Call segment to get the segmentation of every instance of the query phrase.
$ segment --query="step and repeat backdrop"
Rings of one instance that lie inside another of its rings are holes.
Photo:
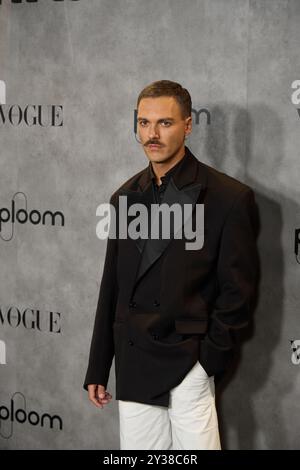
[[[254,189],[260,213],[260,232],[258,241],[261,267],[260,291],[252,329],[245,340],[237,370],[219,391],[218,407],[223,447],[227,449],[300,449],[300,185],[300,0],[26,0],[1,0],[0,5],[0,382],[0,449],[119,449],[118,402],[114,400],[102,410],[91,405],[83,386],[106,246],[96,235],[97,218],[96,209],[127,179],[149,164],[135,133],[135,111],[137,96],[144,87],[155,80],[167,79],[181,83],[191,93],[193,105],[193,131],[186,143],[198,159],[246,183]],[[115,384],[113,362],[108,388],[113,397]]]

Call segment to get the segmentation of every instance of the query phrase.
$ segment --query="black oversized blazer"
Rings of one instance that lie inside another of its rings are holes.
[[[186,238],[156,239],[118,239],[108,238],[106,256],[97,307],[88,367],[84,384],[84,389],[89,383],[107,385],[112,362],[115,356],[116,399],[168,406],[170,389],[178,385],[198,359],[210,377],[225,370],[229,363],[234,349],[234,331],[247,325],[258,276],[258,260],[256,248],[256,223],[257,217],[254,193],[249,186],[199,161],[186,146],[184,160],[172,177],[165,193],[163,202],[169,204],[204,204],[204,246],[197,250],[185,250]],[[153,199],[150,165],[126,181],[112,196],[110,200],[118,212],[119,195],[127,196],[127,205],[143,202],[149,209]]]

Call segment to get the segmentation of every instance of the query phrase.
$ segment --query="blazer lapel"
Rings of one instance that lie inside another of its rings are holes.
[[[135,191],[127,189],[120,191],[119,195],[123,195],[127,197],[127,205],[128,209],[135,204],[141,204],[145,206],[147,210],[148,215],[151,211],[151,204],[153,204],[153,190],[152,183],[151,178],[143,188],[143,191],[139,190],[140,191]],[[142,254],[144,246],[146,242],[147,238],[142,238],[141,237],[132,240],[135,244],[140,254]],[[134,220],[136,216],[127,215],[127,228],[130,223]]]
[[[163,253],[169,244],[174,238],[177,232],[181,229],[183,234],[184,227],[191,214],[184,210],[184,204],[191,204],[193,210],[198,199],[201,191],[205,186],[206,179],[205,166],[201,164],[203,171],[202,175],[198,175],[199,163],[198,159],[185,147],[186,154],[184,158],[185,160],[176,173],[171,177],[164,196],[163,203],[169,206],[173,204],[180,204],[182,217],[180,222],[173,218],[171,219],[176,223],[171,223],[170,237],[165,239],[161,238],[157,239],[151,238],[151,233],[148,234],[148,238],[142,238],[132,239],[140,255],[140,259],[132,264],[137,265],[135,280],[135,285],[145,273]],[[149,167],[142,171],[138,182],[138,186],[136,190],[127,187],[120,190],[119,195],[123,195],[127,197],[127,208],[129,209],[132,205],[137,203],[142,204],[147,208],[148,220],[148,228],[150,232],[151,224],[158,224],[158,210],[156,210],[152,221],[150,220],[151,206],[154,202],[153,186]],[[131,216],[127,215],[127,227],[136,216]]]
[[[170,238],[151,238],[151,233],[146,241],[144,239],[142,256],[138,271],[136,278],[137,283],[139,279],[163,253],[176,234],[181,230],[181,236],[183,236],[183,228],[190,215],[184,208],[184,204],[191,204],[191,213],[199,196],[202,185],[201,183],[192,184],[180,190],[175,183],[173,177],[171,177],[164,196],[163,203],[170,207],[174,204],[178,204],[180,206],[182,217],[179,219],[172,216],[172,222],[170,225]],[[159,211],[157,207],[152,222],[155,227],[159,227]]]

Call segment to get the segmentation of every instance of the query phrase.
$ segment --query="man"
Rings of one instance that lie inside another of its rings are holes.
[[[169,238],[163,238],[161,231],[158,238],[130,237],[108,238],[106,256],[98,301],[88,369],[84,385],[93,404],[101,408],[111,401],[112,396],[106,389],[113,357],[115,357],[116,397],[119,403],[121,449],[221,449],[215,403],[214,376],[225,371],[229,364],[235,345],[235,331],[247,325],[255,291],[258,271],[255,237],[256,207],[252,188],[197,160],[185,144],[185,138],[192,132],[191,99],[188,91],[175,82],[163,80],[151,84],[140,93],[137,103],[137,124],[140,141],[149,161],[148,166],[125,182],[112,196],[110,201],[117,214],[117,220],[125,216],[121,211],[121,196],[126,197],[127,208],[139,203],[150,210],[154,204],[171,206],[176,203],[178,208],[191,207],[192,224],[200,232],[197,207],[204,204],[204,242],[196,249],[187,249],[186,231],[182,230],[182,237],[176,237],[175,222]],[[133,218],[128,209],[126,222],[128,227]],[[184,227],[188,225],[187,217],[182,223]]]

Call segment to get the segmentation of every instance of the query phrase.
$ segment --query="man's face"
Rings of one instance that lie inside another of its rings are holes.
[[[184,149],[184,143],[185,135],[188,135],[192,129],[192,117],[184,119],[182,117],[180,108],[175,98],[166,96],[153,98],[143,98],[140,102],[138,107],[137,126],[139,138],[143,145],[146,154],[149,160],[156,163],[166,162],[171,159]],[[151,147],[151,144],[158,144],[158,146]]]

